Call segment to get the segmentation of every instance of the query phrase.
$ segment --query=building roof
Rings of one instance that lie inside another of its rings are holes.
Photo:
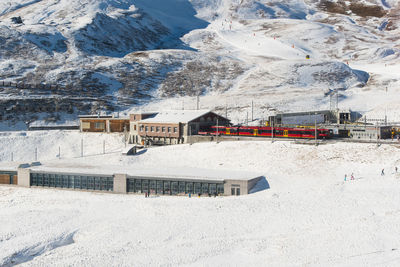
[[[153,117],[144,119],[139,122],[154,123],[187,123],[196,119],[211,112],[213,112],[209,110],[171,110],[167,111],[163,111],[158,113]],[[217,114],[218,116],[223,117],[221,116]]]
[[[188,167],[170,168],[165,167],[159,168],[138,168],[137,166],[121,165],[106,165],[82,163],[65,161],[61,160],[61,162],[57,161],[47,162],[41,165],[27,164],[26,168],[29,168],[33,172],[55,173],[77,175],[90,175],[94,176],[99,175],[111,176],[117,173],[122,174],[127,174],[127,176],[153,179],[189,180],[222,182],[225,180],[237,180],[248,181],[260,177],[262,174],[254,172],[226,169],[215,169],[193,168]],[[7,172],[17,171],[19,164],[16,162],[0,163],[0,171],[9,171]]]

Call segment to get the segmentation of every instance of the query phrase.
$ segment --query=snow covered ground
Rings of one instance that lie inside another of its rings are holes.
[[[0,265],[10,265],[18,263],[28,266],[41,266],[50,264],[61,266],[133,266],[358,266],[398,266],[400,262],[400,211],[399,206],[400,174],[393,173],[395,166],[400,167],[400,148],[393,145],[335,143],[317,146],[299,145],[286,141],[273,142],[265,141],[241,141],[172,146],[152,148],[137,156],[123,156],[119,153],[97,154],[98,146],[87,147],[87,157],[81,158],[75,156],[79,151],[72,152],[64,158],[55,159],[50,152],[47,158],[40,159],[43,163],[50,162],[64,164],[83,163],[100,167],[108,164],[144,168],[183,167],[207,168],[211,170],[248,171],[263,173],[266,178],[270,188],[247,196],[208,198],[171,197],[165,196],[149,198],[139,195],[120,195],[5,186],[0,186]],[[23,143],[33,145],[37,134],[41,134],[48,144],[68,138],[73,143],[79,143],[82,137],[79,132],[39,132],[21,137],[9,138],[9,145],[3,147],[9,155],[13,147]],[[118,135],[100,135],[118,150],[123,148],[124,144]],[[343,182],[344,174],[350,176],[353,172],[356,180]],[[382,167],[386,174],[381,176]]]

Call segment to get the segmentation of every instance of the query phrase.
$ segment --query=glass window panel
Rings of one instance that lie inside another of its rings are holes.
[[[135,182],[135,189],[134,193],[135,192],[141,193],[142,191],[142,186],[141,188],[142,184],[142,180],[138,179],[136,179]]]
[[[222,184],[217,184],[217,193],[220,194],[224,194],[224,185]]]
[[[94,177],[88,176],[87,179],[87,189],[92,190],[94,190]]]
[[[36,186],[37,186],[37,180],[38,182],[37,175],[36,173],[32,173],[31,176],[31,185]]]
[[[70,175],[68,175],[68,187],[70,188],[74,188],[74,176]]]
[[[74,176],[74,188],[78,188],[79,189],[81,185],[81,181],[80,176]]]
[[[150,180],[149,185],[150,183],[150,194],[156,194],[156,180]]]
[[[189,193],[187,194],[192,193],[193,193],[193,183],[189,182],[187,182],[186,185],[186,193]]]
[[[135,192],[134,189],[135,184],[135,180],[133,179],[128,179],[128,192]]]
[[[179,193],[185,193],[185,182],[179,182]]]
[[[55,175],[54,174],[50,174],[49,177],[49,186],[54,187],[55,187]]]
[[[163,181],[157,181],[157,194],[163,194]]]
[[[108,191],[113,191],[113,184],[114,182],[113,177],[108,177],[110,178],[107,178],[108,187],[107,188]]]
[[[202,183],[202,194],[208,194],[208,183]]]
[[[170,181],[164,181],[164,194],[168,194],[169,195],[171,193],[170,188]]]
[[[68,188],[68,176],[64,175],[62,175],[62,187],[67,188]]]
[[[56,187],[62,187],[62,178],[59,174],[55,174],[55,179]]]
[[[81,187],[82,189],[86,189],[88,188],[87,185],[87,176],[83,176],[79,177],[81,178]]]
[[[107,189],[107,177],[100,177],[100,182],[101,182],[100,186],[100,190],[102,190],[106,191]]]
[[[44,180],[43,174],[38,174],[38,186],[43,186],[43,178]]]
[[[235,195],[235,188],[231,188],[231,195]]]
[[[174,195],[175,195],[179,193],[179,189],[178,182],[171,182],[171,194]]]
[[[143,193],[147,192],[148,194],[149,186],[149,180],[142,180],[142,193]]]
[[[196,194],[201,193],[201,183],[194,183],[194,193]]]
[[[217,192],[217,188],[216,184],[210,184],[209,186],[209,190],[210,194],[216,194]]]
[[[95,186],[95,190],[100,190],[100,177],[94,177]]]

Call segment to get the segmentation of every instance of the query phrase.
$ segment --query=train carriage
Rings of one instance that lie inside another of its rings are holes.
[[[204,131],[199,134],[204,135],[216,135],[220,136],[224,135],[231,136],[242,136],[265,137],[271,137],[273,134],[273,137],[286,138],[294,138],[315,139],[315,129],[309,128],[300,128],[278,127],[268,127],[246,126],[236,126],[231,127],[219,126],[212,126],[209,131]],[[332,131],[327,129],[317,129],[317,139],[330,139],[333,135]]]

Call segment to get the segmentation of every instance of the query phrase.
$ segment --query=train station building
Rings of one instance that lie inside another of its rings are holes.
[[[209,130],[211,126],[219,125],[222,126],[226,126],[230,123],[228,119],[209,110],[171,110],[169,111],[156,112],[136,113],[130,115],[130,134],[129,141],[130,143],[141,144],[145,143],[152,144],[174,144],[187,143],[190,136],[197,135],[201,131]]]
[[[244,195],[249,194],[256,184],[264,177],[254,173],[233,171],[186,168],[174,169],[141,169],[124,166],[112,166],[92,167],[85,165],[65,168],[58,163],[50,163],[46,165],[25,164],[17,166],[4,168],[0,166],[0,182],[3,184],[13,184],[25,187],[40,187],[90,191],[98,191],[118,193],[127,193],[138,194],[183,196],[185,195],[218,196]]]

